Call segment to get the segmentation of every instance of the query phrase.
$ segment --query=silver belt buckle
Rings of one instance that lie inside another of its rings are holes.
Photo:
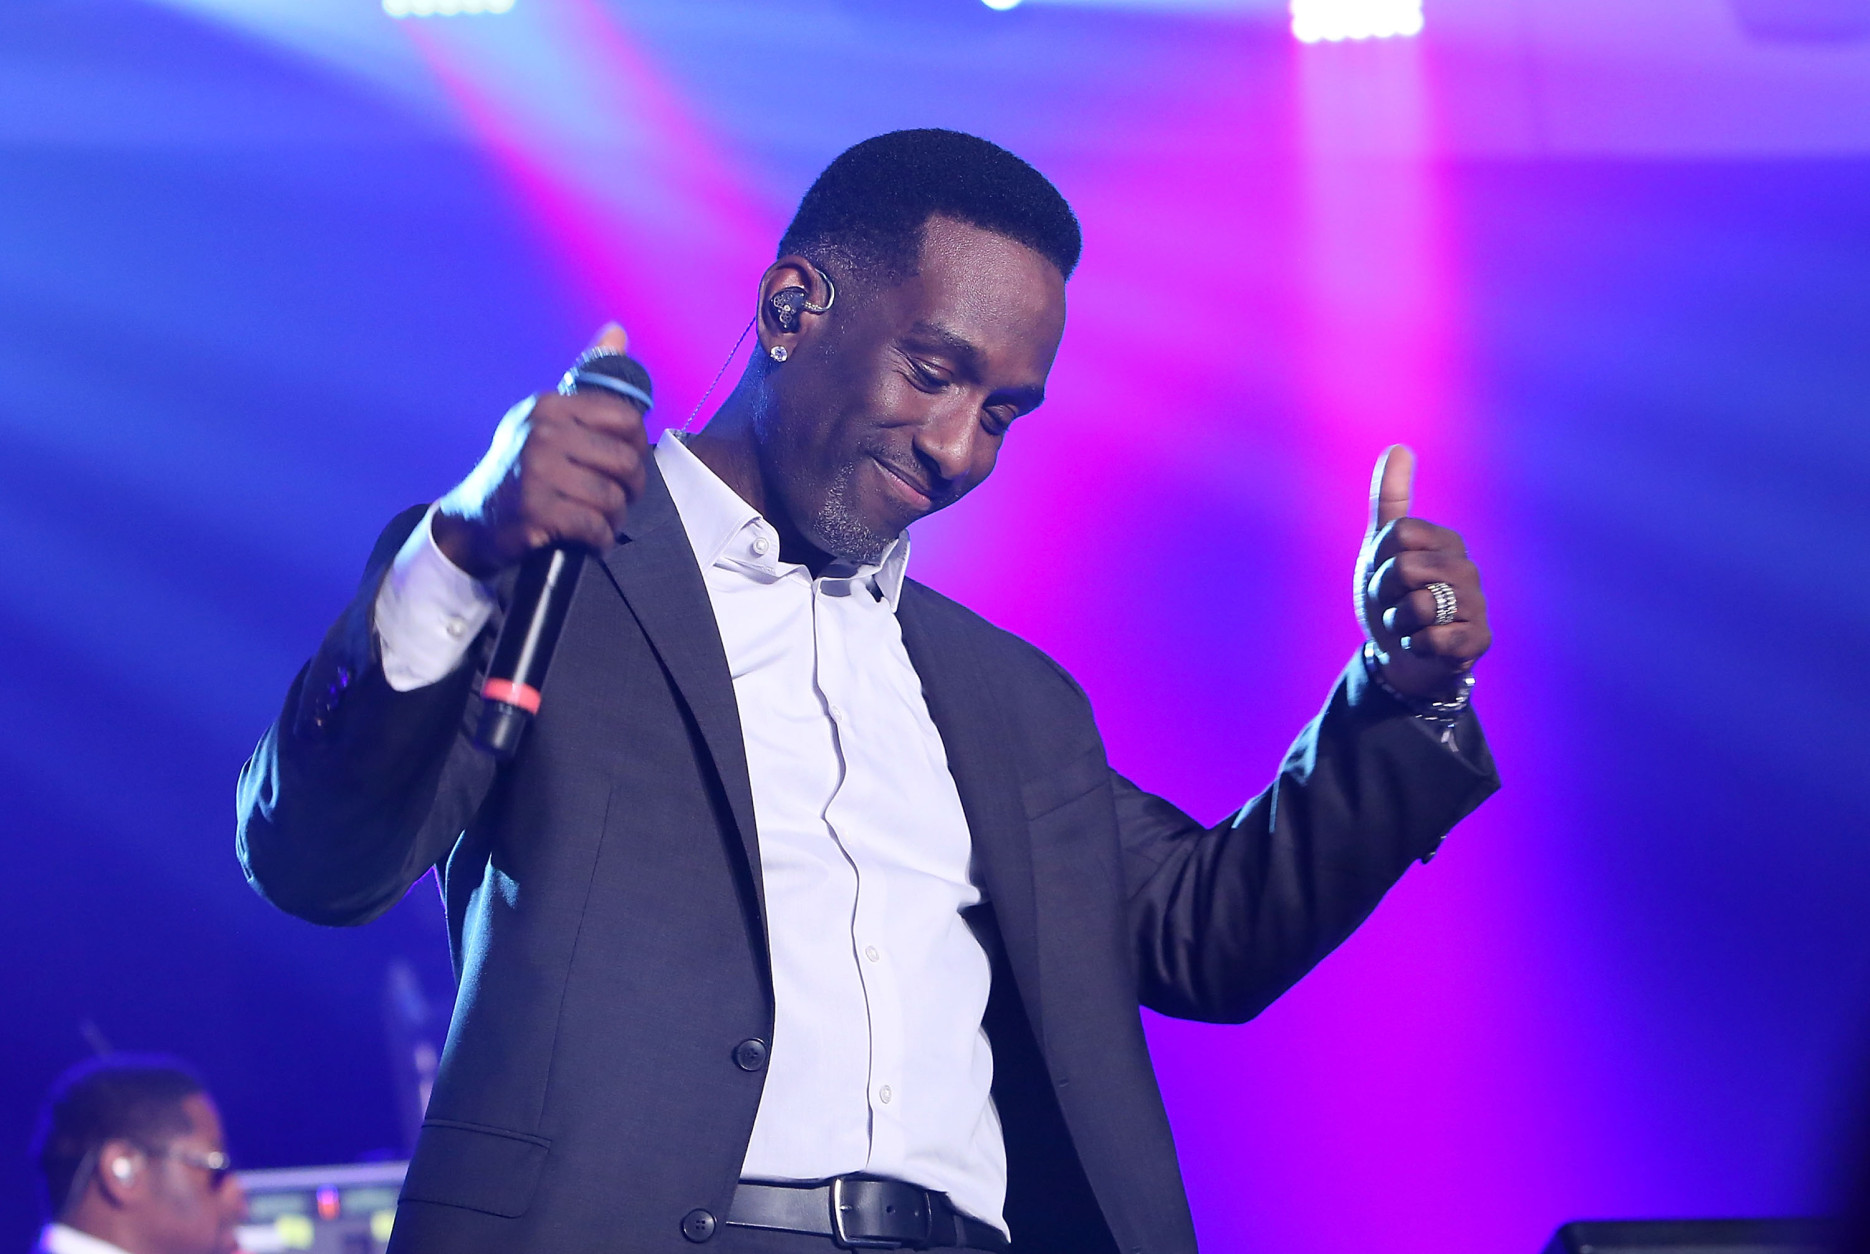
[[[846,1222],[847,1206],[846,1201],[848,1185],[852,1183],[842,1176],[834,1177],[830,1183],[831,1220],[834,1242],[841,1247],[853,1249],[895,1249],[910,1248],[910,1242],[897,1239],[859,1236],[850,1235]],[[928,1226],[928,1217],[925,1213],[923,1220],[925,1233]]]

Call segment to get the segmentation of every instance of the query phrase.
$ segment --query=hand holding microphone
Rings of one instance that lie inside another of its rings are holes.
[[[541,394],[508,411],[481,463],[441,501],[432,526],[437,545],[461,570],[486,581],[517,562],[521,567],[486,683],[477,743],[498,758],[510,758],[538,706],[540,689],[586,553],[606,551],[614,542],[630,505],[644,490],[649,449],[642,416],[650,404],[650,381],[640,365],[623,353],[628,341],[621,327],[611,323],[567,375],[558,392]]]
[[[464,481],[443,498],[432,525],[437,545],[457,566],[479,579],[490,579],[537,548],[552,543],[581,544],[600,553],[609,547],[622,524],[629,502],[643,491],[648,446],[641,409],[609,391],[540,394],[508,412],[484,457]],[[612,324],[604,329],[590,351],[623,354],[628,342],[622,328]]]

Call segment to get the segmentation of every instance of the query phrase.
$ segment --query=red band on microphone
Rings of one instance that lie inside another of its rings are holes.
[[[532,686],[500,678],[489,678],[484,684],[481,695],[486,700],[497,701],[520,708],[531,714],[536,714],[540,708],[541,700],[539,691]]]

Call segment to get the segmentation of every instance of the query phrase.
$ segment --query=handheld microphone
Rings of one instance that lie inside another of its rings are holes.
[[[478,747],[501,761],[511,760],[541,704],[541,691],[588,552],[582,546],[561,544],[534,550],[521,563],[511,600],[481,692],[483,703],[474,739]],[[645,414],[653,405],[648,372],[630,356],[612,349],[596,348],[582,355],[559,383],[561,394],[600,389],[616,394]]]

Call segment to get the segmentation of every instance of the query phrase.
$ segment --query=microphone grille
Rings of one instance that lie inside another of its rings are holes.
[[[581,372],[600,374],[626,383],[647,395],[654,396],[649,374],[643,365],[627,354],[608,349],[597,348],[585,352],[572,367],[572,375]]]

